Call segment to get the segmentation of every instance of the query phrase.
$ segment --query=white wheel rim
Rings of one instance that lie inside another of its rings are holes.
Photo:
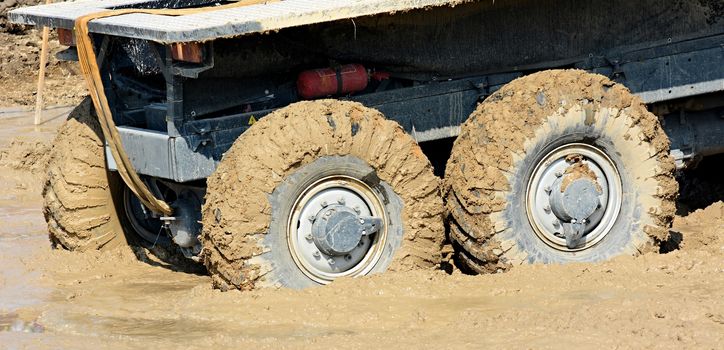
[[[588,249],[600,242],[604,237],[610,233],[619,215],[623,197],[623,190],[620,175],[614,162],[603,152],[597,148],[587,144],[577,143],[571,143],[557,148],[549,153],[538,162],[527,185],[526,194],[526,210],[529,221],[536,235],[549,246],[558,250],[569,252],[575,252]],[[558,174],[563,173],[568,166],[565,160],[570,155],[581,155],[595,175],[603,190],[600,199],[601,205],[591,217],[585,229],[581,244],[575,248],[569,248],[566,244],[566,239],[561,237],[562,229],[561,222],[549,208],[548,199],[550,188]]]
[[[346,276],[360,276],[369,273],[380,259],[387,237],[387,216],[381,201],[371,188],[364,183],[354,178],[347,176],[331,176],[319,180],[306,188],[295,202],[290,213],[287,228],[287,237],[291,255],[295,263],[306,276],[320,284],[327,284],[335,279]],[[385,223],[380,231],[370,236],[364,236],[356,248],[351,252],[343,256],[336,256],[328,255],[321,251],[309,237],[312,229],[311,217],[315,217],[326,205],[341,203],[350,208],[359,210],[359,215],[379,217]]]

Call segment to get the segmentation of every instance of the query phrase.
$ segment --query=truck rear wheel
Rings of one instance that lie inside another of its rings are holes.
[[[440,262],[444,231],[442,218],[443,208],[439,190],[439,179],[433,175],[432,167],[413,139],[395,122],[386,120],[379,112],[356,103],[331,100],[296,103],[266,116],[241,135],[224,157],[216,171],[207,181],[207,196],[202,210],[204,261],[216,287],[250,289],[261,286],[280,286],[298,288],[326,284],[342,276],[360,276],[392,269],[397,270],[436,266]]]
[[[117,174],[106,170],[104,139],[100,125],[92,110],[90,99],[86,99],[71,112],[66,122],[60,127],[53,143],[43,191],[44,201],[44,215],[48,226],[50,239],[54,246],[59,246],[69,250],[101,250],[126,245],[129,238],[140,244],[165,248],[170,246],[170,240],[161,230],[161,222],[150,213],[123,182]]]
[[[123,184],[116,175],[106,170],[104,143],[101,128],[97,120],[92,114],[90,100],[86,99],[72,111],[67,120],[60,128],[53,143],[43,192],[44,200],[44,215],[48,226],[50,239],[53,244],[71,250],[81,250],[104,249],[126,244],[126,238],[123,232],[117,209],[121,205]]]
[[[619,254],[637,254],[651,249],[666,239],[673,217],[678,186],[673,176],[674,164],[668,154],[669,142],[656,116],[648,112],[644,104],[624,87],[602,76],[575,70],[556,70],[537,73],[512,81],[483,102],[462,127],[446,169],[446,207],[449,214],[450,237],[459,250],[459,260],[476,272],[496,272],[521,263],[560,263],[604,260]]]

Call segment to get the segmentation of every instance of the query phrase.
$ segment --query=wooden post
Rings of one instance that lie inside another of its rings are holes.
[[[35,112],[34,121],[34,125],[39,125],[41,121],[43,105],[43,93],[45,82],[45,70],[47,62],[48,54],[49,27],[45,26],[44,25],[42,33],[42,40],[40,56],[39,76],[38,81],[37,88]],[[50,4],[53,0],[46,0],[46,4]]]

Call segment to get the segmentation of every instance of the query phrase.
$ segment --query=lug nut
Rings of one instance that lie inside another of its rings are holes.
[[[546,213],[550,213],[551,211],[551,209],[549,205],[547,205],[543,208]]]
[[[327,261],[329,265],[333,265],[335,264],[335,260],[331,258],[327,259]]]
[[[345,199],[343,198],[339,198],[338,201],[339,204],[341,205],[345,205]]]
[[[360,247],[361,247],[365,244],[364,243],[361,239],[357,246]]]
[[[364,224],[364,219],[359,219],[359,223],[362,224]]]
[[[320,258],[321,255],[319,251],[317,251],[313,253],[313,256],[316,258]]]
[[[559,171],[558,170],[555,174],[555,176],[560,178],[561,177],[563,176],[563,173]]]
[[[313,241],[313,236],[310,234],[309,234],[305,235],[305,237],[306,239],[311,241],[312,239]]]
[[[354,211],[358,214],[362,213],[361,212],[359,206],[355,206],[354,209]]]
[[[329,204],[325,201],[323,201],[322,203],[321,201],[321,206],[323,207],[327,207],[328,205]]]
[[[553,191],[552,190],[550,186],[546,186],[544,189],[544,191],[548,194],[549,194]]]
[[[314,215],[310,215],[308,218],[308,219],[310,222],[314,222],[315,218],[315,217]]]
[[[553,220],[552,225],[557,228],[561,225],[560,224],[558,220]]]
[[[363,236],[367,234],[365,230],[363,230],[362,233]]]
[[[349,261],[350,260],[352,259],[352,256],[348,254],[349,255],[345,255],[345,260]]]

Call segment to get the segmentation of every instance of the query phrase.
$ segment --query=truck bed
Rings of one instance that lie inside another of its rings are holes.
[[[271,3],[224,9],[175,17],[143,14],[131,14],[101,19],[92,22],[89,27],[92,32],[156,41],[161,43],[205,41],[222,37],[231,37],[317,23],[439,6],[453,6],[470,1],[464,0],[285,0]],[[183,1],[135,0],[80,0],[16,9],[9,13],[10,20],[18,24],[43,25],[58,28],[72,28],[75,20],[83,15],[115,8],[132,8],[183,7]]]

